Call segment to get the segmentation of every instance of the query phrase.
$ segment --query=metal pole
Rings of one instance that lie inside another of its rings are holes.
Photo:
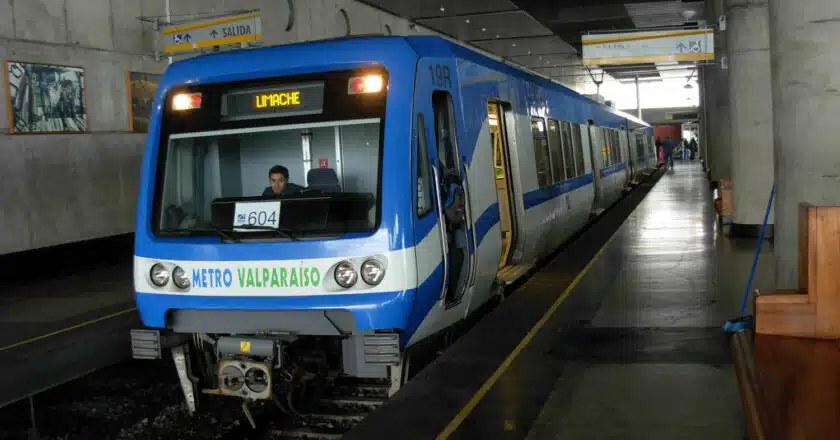
[[[166,0],[165,2],[166,16],[166,23],[167,25],[171,24],[171,15],[170,4],[170,0]],[[171,55],[168,58],[168,64],[172,64],[173,58]]]
[[[637,104],[637,115],[639,119],[642,119],[642,108],[640,98],[640,90],[639,77],[637,74],[635,77],[636,96]]]

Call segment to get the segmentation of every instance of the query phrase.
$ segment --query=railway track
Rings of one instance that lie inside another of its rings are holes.
[[[363,420],[365,416],[374,411],[387,401],[389,385],[387,381],[377,381],[345,380],[339,379],[311,409],[305,413],[298,416],[294,416],[276,426],[270,426],[266,431],[272,440],[312,439],[323,440],[335,440],[340,439],[342,435]]]

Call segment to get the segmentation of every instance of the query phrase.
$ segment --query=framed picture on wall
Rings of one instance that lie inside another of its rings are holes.
[[[129,108],[129,131],[136,133],[147,133],[151,113],[156,91],[162,75],[138,72],[127,72],[127,84]]]
[[[6,92],[9,104],[8,108],[9,130],[10,134],[77,133],[82,133],[88,130],[86,109],[86,87],[84,69],[79,67],[12,61],[6,61],[4,67]]]

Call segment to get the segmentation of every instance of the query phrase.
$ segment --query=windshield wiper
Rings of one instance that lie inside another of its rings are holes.
[[[240,240],[229,235],[228,235],[226,230],[216,227],[209,228],[174,228],[164,229],[160,232],[169,233],[175,233],[182,232],[186,233],[195,232],[213,232],[225,239],[234,242],[241,242]]]
[[[275,233],[280,236],[288,239],[294,241],[299,241],[299,239],[295,237],[288,232],[280,229],[268,226],[250,225],[240,225],[242,226],[237,226],[233,229],[255,230],[260,231],[270,231]]]

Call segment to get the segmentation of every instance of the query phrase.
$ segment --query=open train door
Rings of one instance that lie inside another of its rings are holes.
[[[589,145],[592,161],[592,171],[594,182],[594,194],[592,210],[592,215],[600,215],[604,210],[601,206],[602,193],[603,185],[600,172],[603,166],[603,154],[602,150],[604,142],[602,131],[592,120],[588,120]]]
[[[467,160],[460,152],[456,124],[456,108],[460,108],[455,76],[456,72],[455,60],[450,58],[421,58],[418,63],[416,77],[414,103],[414,115],[418,138],[417,145],[418,156],[417,177],[418,193],[423,192],[422,206],[418,206],[418,217],[415,223],[415,243],[418,249],[418,265],[443,264],[443,276],[440,299],[449,307],[461,303],[468,288],[474,281],[475,257],[474,224],[471,212]],[[422,268],[418,266],[418,273],[422,272]],[[436,240],[427,244],[426,240]]]

